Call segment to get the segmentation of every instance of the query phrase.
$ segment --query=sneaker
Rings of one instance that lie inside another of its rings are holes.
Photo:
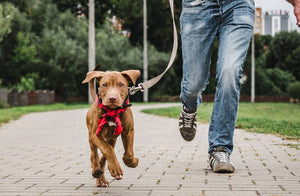
[[[181,134],[184,140],[188,141],[192,141],[194,139],[196,132],[197,126],[196,122],[196,118],[197,112],[189,113],[184,111],[183,107],[180,114],[179,129]]]
[[[209,166],[212,168],[213,172],[220,173],[232,173],[235,171],[235,167],[233,163],[230,161],[230,157],[228,152],[222,147],[218,147],[217,149],[210,154],[209,162]]]

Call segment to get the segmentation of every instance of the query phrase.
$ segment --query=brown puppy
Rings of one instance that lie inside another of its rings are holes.
[[[121,131],[121,135],[125,152],[124,151],[123,160],[128,167],[136,167],[139,161],[138,158],[134,158],[133,146],[134,138],[134,126],[132,112],[126,103],[128,96],[128,85],[132,82],[135,84],[136,79],[140,76],[140,71],[136,70],[128,70],[121,72],[110,72],[94,71],[88,72],[86,78],[82,83],[89,82],[90,89],[94,102],[87,113],[86,121],[89,132],[89,142],[91,151],[91,155],[90,157],[93,177],[97,178],[96,182],[99,187],[106,187],[109,185],[104,175],[105,163],[107,159],[108,165],[108,169],[110,173],[115,179],[119,180],[122,178],[123,172],[117,159],[114,151],[114,147],[118,136],[116,133],[117,127],[119,132]],[[104,107],[115,113],[115,111],[122,111],[117,118],[113,119],[102,117],[107,115]],[[98,99],[94,87],[94,79],[96,79],[99,84],[99,96]],[[100,160],[96,149],[99,148],[102,154],[102,156]],[[103,108],[99,107],[99,104],[102,104]],[[100,118],[105,120],[100,122]],[[102,126],[98,125],[102,123]]]

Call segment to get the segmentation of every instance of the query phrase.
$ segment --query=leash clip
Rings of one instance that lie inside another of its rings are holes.
[[[137,85],[139,86],[135,87],[136,86],[129,87],[129,91],[130,95],[133,95],[139,91],[143,92],[144,90],[141,83]]]

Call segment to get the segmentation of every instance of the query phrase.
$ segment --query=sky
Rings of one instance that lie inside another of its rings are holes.
[[[266,11],[276,11],[277,9],[278,13],[280,10],[284,11],[288,11],[290,17],[290,21],[292,26],[292,30],[296,30],[299,32],[300,32],[300,28],[296,26],[296,18],[294,14],[294,10],[292,5],[288,2],[285,0],[254,0],[255,2],[256,7],[258,7],[262,8],[263,13]]]

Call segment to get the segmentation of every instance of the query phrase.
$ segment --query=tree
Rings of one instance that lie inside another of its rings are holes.
[[[266,72],[266,76],[272,81],[274,85],[280,89],[281,93],[285,93],[287,92],[287,88],[290,83],[295,81],[295,77],[289,72],[288,71],[284,71],[278,68],[273,68],[275,69],[267,69]]]
[[[36,8],[37,15],[44,15],[43,27],[44,27],[36,41],[39,49],[39,54],[43,60],[43,65],[40,66],[40,76],[47,78],[48,81],[51,81],[48,88],[55,89],[57,93],[66,97],[68,95],[83,95],[85,92],[85,87],[78,82],[82,80],[83,74],[87,72],[87,48],[88,44],[87,40],[88,34],[88,27],[87,20],[83,18],[74,17],[70,11],[60,12],[54,4],[44,3],[37,9]]]
[[[129,69],[136,69],[141,70],[143,63],[143,54],[142,47],[138,46],[133,46],[130,42],[128,37],[119,34],[115,32],[110,23],[106,22],[97,32],[96,37],[96,62],[100,63],[100,70],[114,70],[119,71]],[[148,62],[149,66],[149,76],[150,78],[154,77],[159,74],[163,71],[168,61],[170,54],[159,52],[156,49],[153,45],[149,44],[149,48],[148,52],[149,60]],[[169,71],[159,85],[157,85],[150,89],[151,91],[156,93],[150,96],[152,97],[157,95],[166,94],[171,94],[174,90],[174,78],[176,78],[174,71]],[[141,75],[136,83],[142,82],[143,75]],[[141,97],[134,99],[137,100],[141,100]],[[136,97],[140,95],[136,95]]]
[[[287,56],[285,61],[286,67],[286,69],[290,71],[294,75],[296,79],[300,81],[300,46],[296,49],[293,52]]]
[[[10,23],[9,28],[10,30],[6,32],[6,35],[2,38],[5,38],[1,41],[0,48],[0,76],[3,80],[3,85],[8,86],[16,84],[19,81],[20,77],[18,74],[20,70],[20,67],[17,67],[13,59],[14,55],[15,57],[14,49],[18,44],[18,40],[17,36],[18,32],[22,32],[27,36],[32,37],[27,33],[30,31],[31,25],[30,21],[27,20],[23,13],[19,12],[17,8],[13,8],[9,10],[14,10],[9,15]],[[12,6],[11,4],[7,3],[2,3],[0,4],[3,8],[5,5],[9,5],[8,7]]]
[[[281,91],[274,83],[266,74],[264,68],[257,66],[256,65],[255,74],[255,94],[258,95],[263,95],[276,96],[281,94]],[[246,95],[250,95],[251,87],[251,80],[249,80],[248,77],[246,81],[242,86],[242,94]]]
[[[14,55],[12,59],[14,63],[14,70],[15,74],[19,76],[21,75],[25,75],[29,72],[32,72],[35,68],[37,64],[41,62],[41,61],[37,56],[37,51],[36,46],[35,46],[30,43],[29,37],[27,34],[26,36],[24,32],[18,32],[17,37],[17,44],[15,48],[13,49]]]
[[[289,70],[289,68],[286,62],[286,58],[292,54],[294,50],[298,49],[300,46],[300,35],[297,31],[294,31],[290,32],[281,32],[277,34],[276,34],[271,43],[270,48],[269,55],[268,53],[266,64],[267,64],[267,68],[273,68],[277,67],[284,70]],[[298,60],[298,65],[299,67],[300,63]]]
[[[159,51],[170,51],[172,46],[173,38],[173,33],[172,22],[169,4],[168,0],[148,0],[147,3],[147,7],[148,32],[148,36],[149,42],[155,46]],[[130,42],[135,45],[142,45],[143,41],[143,5],[143,1],[129,0],[111,0],[115,6],[114,10],[114,14],[119,18],[121,18],[124,22],[124,29],[128,29],[131,33]],[[178,20],[180,12],[181,4],[178,0],[173,4],[175,4],[175,16],[177,23],[178,28]]]
[[[289,85],[287,91],[288,89],[288,92],[289,96],[293,97],[295,99],[300,99],[300,82],[298,81],[294,83],[292,83]]]
[[[264,47],[269,47],[271,44],[273,37],[270,35],[262,35],[261,38],[263,42]]]
[[[55,5],[48,2],[35,0],[35,6],[27,5],[31,8],[25,12],[20,14],[13,18],[12,23],[12,31],[2,43],[0,46],[3,52],[0,76],[3,80],[4,85],[13,86],[20,81],[21,77],[29,73],[38,73],[38,78],[34,78],[39,82],[35,82],[37,88],[42,88],[55,89],[58,94],[65,95],[73,94],[78,95],[85,93],[85,87],[78,82],[82,80],[82,75],[87,72],[87,22],[85,18],[74,17],[70,11],[60,12]]]
[[[72,14],[76,16],[81,15],[85,15],[88,19],[88,0],[52,0],[52,2],[58,6],[59,11],[64,12],[68,10],[72,12]],[[115,5],[114,7],[112,0],[98,0],[100,1],[95,1],[95,15],[96,27],[98,27],[104,23],[106,18],[112,16],[114,9]]]
[[[2,41],[5,36],[11,32],[11,22],[14,17],[14,16],[17,11],[17,10],[12,4],[8,3],[2,3],[4,4],[0,4],[0,27],[1,25],[0,32],[0,42]]]

